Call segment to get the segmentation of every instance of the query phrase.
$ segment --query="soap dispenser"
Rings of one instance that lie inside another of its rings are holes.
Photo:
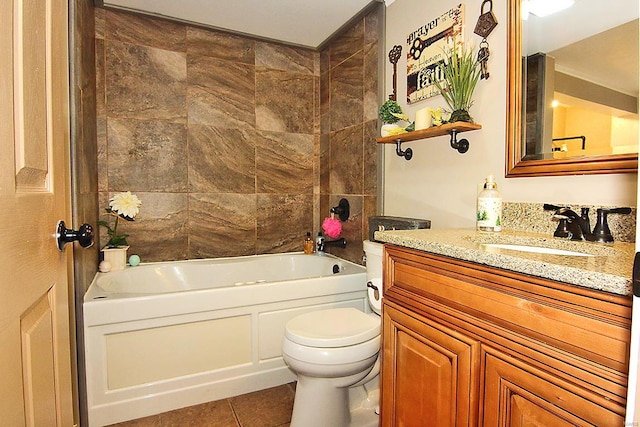
[[[312,238],[311,237],[311,232],[307,232],[306,235],[303,246],[304,250],[304,254],[313,254],[314,250],[314,242]]]
[[[502,198],[498,190],[493,175],[489,175],[486,179],[482,191],[478,194],[477,205],[477,229],[481,231],[496,232],[501,231],[502,213]]]

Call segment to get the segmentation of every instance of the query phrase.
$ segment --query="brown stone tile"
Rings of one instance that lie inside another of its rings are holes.
[[[378,44],[367,44],[364,52],[363,95],[363,116],[365,121],[378,119],[379,111],[379,97],[378,74],[379,63],[378,48]]]
[[[165,413],[159,415],[161,427],[237,427],[239,426],[230,403],[229,399],[224,399],[193,406]]]
[[[364,43],[367,44],[376,43],[380,40],[382,35],[381,32],[383,30],[382,26],[383,20],[384,7],[381,3],[379,6],[365,16],[364,21]]]
[[[104,39],[105,33],[105,9],[96,7],[94,10],[94,16],[95,24],[94,22],[95,32],[95,37],[98,39]]]
[[[331,197],[327,194],[321,194],[319,200],[319,205],[318,224],[314,223],[314,227],[315,226],[313,235],[315,239],[319,232],[323,231],[322,226],[324,219],[330,216],[330,209],[332,206],[330,202]]]
[[[377,202],[378,204],[377,196],[364,196],[363,204],[362,225],[362,236],[363,240],[369,239],[369,217],[378,215],[378,211]]]
[[[181,52],[186,51],[186,25],[165,19],[139,14],[120,11],[107,10],[105,17],[105,38],[131,44],[148,46],[166,50]]]
[[[320,133],[321,129],[320,99],[321,95],[320,94],[320,76],[314,76],[313,81],[313,132],[316,134]]]
[[[105,214],[105,208],[109,206],[108,202],[109,198],[109,193],[100,191],[98,194],[98,219],[101,220],[109,221],[110,218]],[[106,229],[96,224],[96,228],[97,236],[95,239],[95,243],[100,249],[104,247],[107,243],[109,239]]]
[[[84,294],[92,282],[94,276],[97,271],[99,246],[96,239],[96,244],[92,247],[86,249],[78,247],[74,248],[74,285],[78,293],[75,295],[80,296]],[[99,208],[97,194],[94,192],[77,195],[75,199],[75,209],[77,213],[77,223],[88,223],[97,227]]]
[[[320,199],[320,226],[325,218],[330,216],[330,208],[336,205],[331,205],[330,200],[331,200],[331,196],[327,194],[321,194]],[[317,232],[322,230],[321,227],[317,227],[315,235],[316,234],[317,236]]]
[[[189,258],[203,258],[248,255],[255,254],[256,234],[256,196],[252,194],[211,194],[191,193],[189,197],[190,216],[189,221]]]
[[[105,45],[107,98],[107,110],[110,117],[125,117],[141,119],[163,119],[178,122],[186,122],[185,106],[186,100],[186,54],[142,46],[131,45],[107,40]]]
[[[331,159],[330,182],[330,194],[362,194],[363,186],[363,126],[359,125],[346,128],[336,132],[332,132],[330,138],[330,155]]]
[[[329,44],[328,46],[323,49],[320,53],[320,74],[329,72],[331,67],[330,66],[330,59],[331,49]]]
[[[255,65],[255,40],[249,38],[238,36],[220,31],[211,30],[188,26],[187,29],[187,51],[189,55],[198,56],[206,56],[230,61],[243,63],[251,65]]]
[[[330,136],[327,132],[326,134],[321,134],[320,138],[319,155],[319,167],[320,189],[320,193],[328,194],[330,191],[330,182],[331,160],[330,140]]]
[[[360,20],[342,34],[337,37],[331,44],[330,53],[330,67],[333,69],[344,61],[363,49],[364,45],[364,20]]]
[[[95,113],[95,101],[88,95],[88,99],[81,98],[80,102],[81,110],[78,115],[80,116],[77,122],[77,134],[78,140],[76,146],[77,164],[74,166],[77,180],[77,190],[80,194],[95,193],[98,188],[98,177],[97,173],[98,165],[98,143],[97,126],[98,122]],[[86,91],[87,94],[92,91]]]
[[[255,66],[200,56],[196,57],[188,56],[188,82],[187,99],[189,123],[196,124],[205,124],[223,128],[231,128],[255,125]]]
[[[376,141],[378,134],[378,120],[373,120],[364,123],[363,150],[363,167],[364,171],[363,182],[363,194],[368,195],[377,195],[378,150],[379,148]]]
[[[109,191],[187,191],[187,163],[186,126],[179,124],[157,121],[144,121],[124,119],[109,119],[107,124],[108,128],[108,159]]]
[[[265,68],[303,74],[314,74],[315,52],[312,50],[275,43],[263,42],[256,42],[256,49],[255,66]]]
[[[106,117],[102,116],[98,116],[96,120],[96,125],[97,159],[97,174],[98,182],[97,180],[98,191],[108,191],[108,164],[107,149],[108,151]]]
[[[363,237],[362,233],[363,209],[363,197],[352,195],[335,195],[330,198],[332,206],[337,206],[341,198],[345,198],[349,201],[350,207],[350,218],[346,221],[342,222],[342,231],[341,236],[347,240],[347,248],[329,247],[327,251],[340,257],[356,263],[362,264],[362,243]]]
[[[256,142],[256,188],[258,193],[295,194],[311,194],[313,190],[313,135],[273,132],[262,132]]]
[[[293,405],[294,395],[287,384],[280,386],[232,398],[230,400],[233,408],[239,420],[242,427],[272,427],[281,425],[290,422]]]
[[[256,127],[261,130],[313,134],[314,80],[313,76],[261,68],[256,68]]]
[[[313,190],[313,194],[316,195],[320,193],[320,142],[321,138],[320,134],[315,133],[313,136]]]
[[[314,74],[315,76],[319,76],[321,72],[321,55],[318,51],[314,52]]]
[[[188,171],[189,181],[189,191],[199,193],[255,193],[256,153],[256,132],[252,129],[226,129],[202,125],[191,124],[188,131],[189,161]]]
[[[127,239],[130,246],[129,255],[138,254],[144,262],[178,260],[186,259],[188,243],[187,237],[187,195],[178,193],[156,193],[134,192],[142,202],[139,213],[134,222],[120,221],[119,231],[130,235]],[[105,204],[100,205],[104,210]]]
[[[321,206],[321,194],[313,194],[313,225],[311,231],[310,229],[312,240],[317,236],[317,232],[321,229],[321,214],[320,206]]]
[[[331,117],[330,90],[330,78],[329,80],[330,72],[323,72],[320,76],[320,87],[319,91],[320,103],[319,109],[320,119],[320,133],[326,133],[330,132],[331,128]]]
[[[330,78],[331,116],[331,130],[337,130],[363,122],[363,97],[364,85],[363,80],[364,62],[364,55],[361,50],[359,53],[351,57],[332,70]]]
[[[96,39],[95,44],[95,67],[96,89],[96,112],[98,116],[106,116],[106,91],[105,68],[105,54],[104,39]]]
[[[301,251],[304,238],[313,225],[313,198],[312,194],[294,195],[279,195],[257,194],[257,232],[256,253],[278,253],[294,251]]]

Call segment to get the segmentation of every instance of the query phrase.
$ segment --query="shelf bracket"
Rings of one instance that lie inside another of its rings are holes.
[[[397,139],[395,143],[396,143],[396,154],[401,157],[404,157],[407,161],[412,159],[412,149],[410,148],[405,149],[407,150],[402,150],[401,146],[402,142],[402,140],[401,139]]]
[[[451,137],[450,142],[451,147],[456,150],[461,154],[463,154],[467,152],[469,148],[469,143],[467,139],[463,139],[457,140],[457,134],[460,132],[454,129],[450,131],[450,133]]]

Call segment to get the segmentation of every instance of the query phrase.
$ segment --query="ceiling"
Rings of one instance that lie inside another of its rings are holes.
[[[348,22],[371,4],[381,2],[380,0],[215,0],[102,0],[105,6],[151,14],[214,28],[232,31],[238,33],[300,46],[316,48],[329,38]]]
[[[523,53],[530,54],[538,52],[546,52],[555,58],[556,69],[563,72],[633,96],[638,96],[638,27],[639,5],[638,0],[616,0],[612,1],[592,0],[577,0],[573,6],[558,13],[542,18],[531,15],[523,23]]]
[[[556,59],[556,69],[567,74],[590,81],[632,96],[637,97],[639,89],[639,60],[638,53],[639,23],[637,19],[597,34],[548,53]]]

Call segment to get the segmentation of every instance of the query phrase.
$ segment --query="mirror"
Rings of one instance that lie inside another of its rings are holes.
[[[506,171],[506,177],[637,172],[638,158],[638,0],[617,0],[613,3],[599,0],[576,0],[572,7],[545,17],[522,13],[527,9],[527,0],[508,0],[508,41]]]

